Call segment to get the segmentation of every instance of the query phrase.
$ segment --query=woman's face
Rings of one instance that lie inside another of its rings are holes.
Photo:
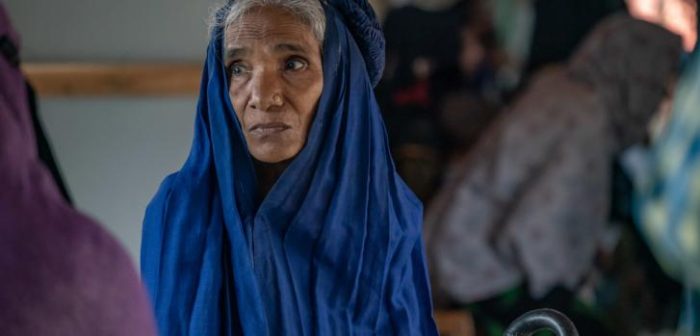
[[[310,27],[283,9],[272,7],[254,8],[227,29],[225,44],[226,51],[225,60],[230,82],[230,97],[247,142],[249,151],[256,160],[267,163],[276,163],[291,159],[301,151],[305,143],[323,87],[321,48]]]

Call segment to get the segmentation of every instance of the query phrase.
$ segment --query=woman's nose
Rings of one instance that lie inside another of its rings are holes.
[[[271,111],[278,107],[283,106],[284,102],[282,91],[282,78],[274,71],[263,70],[253,73],[251,80],[251,98],[249,101],[249,108],[265,111]]]

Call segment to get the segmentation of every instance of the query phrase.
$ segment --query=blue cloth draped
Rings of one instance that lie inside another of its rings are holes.
[[[344,335],[357,334],[436,335],[421,236],[422,206],[397,174],[390,156],[384,125],[372,90],[382,71],[384,41],[371,9],[365,0],[343,1],[325,1],[327,28],[323,51],[324,87],[306,145],[284,172],[262,203],[257,204],[257,184],[253,163],[229,98],[226,75],[222,59],[222,30],[213,31],[201,85],[193,144],[189,157],[180,171],[166,178],[147,210],[144,224],[141,259],[142,275],[152,298],[160,331],[164,335]]]

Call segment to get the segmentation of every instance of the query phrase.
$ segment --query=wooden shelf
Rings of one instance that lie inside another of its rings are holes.
[[[24,72],[40,97],[99,96],[196,96],[199,91],[202,69],[202,64],[165,64],[161,63],[115,64],[87,63],[29,63],[22,66]]]

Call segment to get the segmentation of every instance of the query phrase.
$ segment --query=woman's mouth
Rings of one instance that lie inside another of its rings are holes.
[[[254,135],[259,136],[264,136],[271,135],[284,132],[292,127],[282,122],[271,122],[269,123],[261,123],[255,124],[249,128],[249,132]]]

